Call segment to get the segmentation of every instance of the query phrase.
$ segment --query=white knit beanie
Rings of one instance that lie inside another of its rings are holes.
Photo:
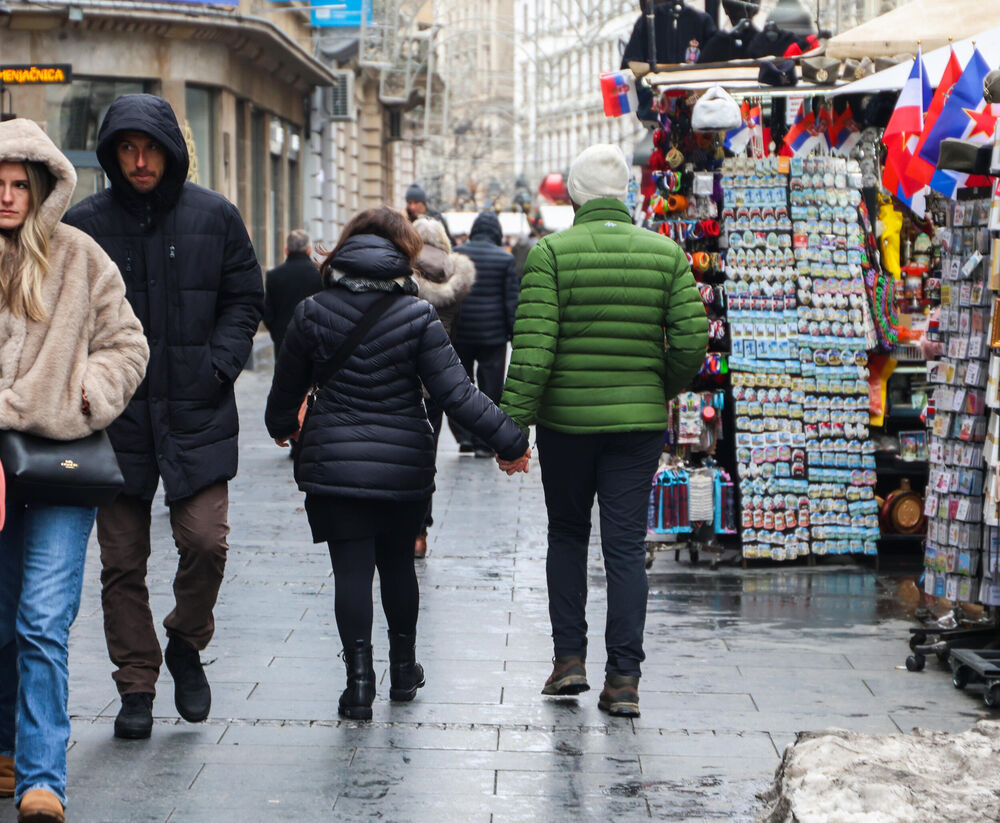
[[[624,154],[618,146],[611,144],[597,144],[586,149],[578,156],[571,166],[567,182],[567,190],[574,204],[581,205],[595,198],[608,197],[624,201],[631,175]]]

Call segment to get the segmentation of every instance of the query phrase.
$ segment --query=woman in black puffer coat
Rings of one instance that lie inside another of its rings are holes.
[[[503,460],[515,461],[527,455],[528,441],[519,428],[470,382],[432,305],[418,298],[412,272],[423,242],[403,215],[385,207],[362,212],[347,224],[339,242],[321,267],[325,290],[299,304],[288,328],[278,360],[266,410],[267,431],[283,446],[289,438],[300,439],[295,478],[306,495],[306,508],[315,542],[328,542],[335,576],[335,611],[349,677],[340,699],[339,714],[350,718],[370,719],[375,687],[371,640],[372,616],[371,584],[377,567],[389,632],[390,698],[410,701],[425,680],[414,651],[419,597],[412,550],[434,485],[434,440],[422,398],[421,385],[448,414],[489,443]],[[303,396],[363,316],[386,292],[397,296],[337,372],[323,386],[301,431],[296,415]],[[526,471],[526,458],[517,465]]]

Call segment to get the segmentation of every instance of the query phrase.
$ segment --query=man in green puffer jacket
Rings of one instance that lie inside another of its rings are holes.
[[[634,225],[623,202],[631,174],[620,148],[598,144],[582,152],[570,169],[567,186],[577,211],[573,228],[541,239],[528,256],[515,320],[512,358],[500,405],[524,431],[537,422],[537,443],[548,517],[547,576],[555,660],[542,694],[573,695],[589,689],[585,669],[587,645],[587,554],[595,492],[600,506],[600,528],[608,587],[606,680],[598,706],[616,716],[636,716],[647,596],[644,541],[650,488],[668,425],[667,401],[679,393],[700,370],[706,350],[708,325],[704,307],[683,251],[672,240]],[[530,451],[520,460],[500,465],[509,472],[526,469]]]

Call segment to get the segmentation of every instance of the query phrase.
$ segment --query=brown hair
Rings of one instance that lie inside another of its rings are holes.
[[[43,163],[23,161],[30,193],[30,203],[24,224],[7,235],[0,233],[0,296],[15,316],[28,318],[37,321],[48,320],[42,301],[42,282],[49,272],[49,233],[37,220],[41,205],[53,190],[55,181],[49,169]]]
[[[347,240],[353,236],[363,234],[375,235],[391,241],[415,266],[418,255],[423,247],[423,241],[406,216],[395,210],[384,206],[363,211],[350,220],[343,230],[337,244],[326,257],[321,266],[321,275],[326,283],[333,261]]]

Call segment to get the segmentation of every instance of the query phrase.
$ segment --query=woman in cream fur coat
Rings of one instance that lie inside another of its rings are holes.
[[[421,217],[412,224],[424,241],[424,247],[418,258],[418,267],[414,278],[418,286],[418,296],[433,305],[450,338],[452,338],[461,303],[471,290],[476,274],[473,261],[467,256],[454,253],[443,225],[435,219]],[[432,522],[432,500],[428,505],[422,530],[415,543],[414,554],[416,558],[425,558],[427,549],[427,532]],[[443,412],[429,397],[425,396],[428,418],[433,427],[436,447],[442,424]]]
[[[141,326],[126,299],[124,284],[116,266],[91,237],[60,222],[77,184],[73,166],[34,122],[17,119],[0,123],[0,427],[60,440],[78,439],[108,426],[124,409],[143,377],[149,353]],[[86,547],[97,509],[6,500],[6,522],[0,535],[0,796],[14,796],[21,823],[52,823],[64,820],[67,745],[69,736],[67,651],[69,630],[79,607]]]

